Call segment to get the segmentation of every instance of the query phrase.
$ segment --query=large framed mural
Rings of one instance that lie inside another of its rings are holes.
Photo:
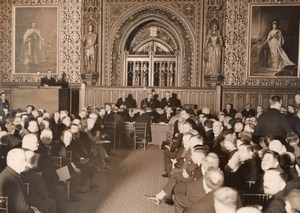
[[[287,4],[283,5],[279,4],[249,4],[248,53],[248,77],[261,78],[272,78],[287,77],[294,78],[299,77],[299,68],[300,58],[299,54],[300,48],[300,39],[299,35],[300,25],[300,4]]]
[[[56,75],[58,71],[58,60],[59,56],[58,45],[58,33],[59,25],[58,27],[59,6],[14,6],[13,9],[13,54],[13,73],[20,75],[24,74],[27,75],[41,73],[45,73],[50,69]]]

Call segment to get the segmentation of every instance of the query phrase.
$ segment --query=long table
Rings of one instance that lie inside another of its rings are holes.
[[[152,142],[149,142],[149,144],[156,145],[161,145],[163,141],[167,140],[169,135],[169,126],[166,124],[151,124],[151,130],[152,138]],[[133,127],[133,123],[130,123],[126,122],[125,127],[126,131],[127,141],[130,143],[132,143],[132,132],[134,131]]]

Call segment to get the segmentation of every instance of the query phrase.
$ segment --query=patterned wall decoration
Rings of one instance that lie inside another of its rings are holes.
[[[0,70],[1,80],[5,82],[39,82],[41,76],[35,75],[17,75],[13,74],[12,65],[12,13],[13,5],[31,6],[36,5],[40,6],[59,5],[60,13],[59,21],[60,19],[59,38],[59,70],[58,79],[63,71],[67,74],[67,80],[71,83],[78,83],[81,81],[80,74],[81,29],[81,0],[30,0],[32,1],[24,0],[8,0],[1,2],[0,13],[1,24],[0,22]]]
[[[269,79],[265,79],[247,78],[247,41],[248,37],[247,32],[248,27],[249,15],[248,7],[249,3],[291,3],[300,2],[299,0],[226,0],[226,6],[225,29],[225,50],[224,73],[224,85],[245,86],[294,86],[292,87],[300,86],[300,79],[287,79],[281,78]]]
[[[133,29],[132,27],[144,22],[145,19],[160,19],[171,25],[177,33],[181,35],[180,41],[184,49],[184,52],[181,69],[184,77],[183,86],[199,86],[199,80],[198,76],[201,75],[197,58],[199,57],[200,52],[198,47],[201,39],[200,30],[201,22],[200,7],[203,1],[166,1],[146,0],[142,1],[118,0],[108,0],[106,3],[104,13],[105,31],[104,40],[107,42],[103,51],[105,55],[104,59],[104,70],[107,70],[102,76],[102,85],[122,85],[121,78],[124,71],[122,65],[122,52],[124,48],[122,45],[125,41],[126,35]]]

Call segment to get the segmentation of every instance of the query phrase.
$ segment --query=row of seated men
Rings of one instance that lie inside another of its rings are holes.
[[[251,116],[240,119],[235,119],[230,116],[224,116],[224,112],[219,113],[218,119],[211,118],[210,114],[203,113],[198,116],[203,129],[195,129],[191,116],[183,111],[179,114],[174,126],[178,126],[178,132],[174,131],[174,137],[169,144],[165,144],[163,154],[165,173],[161,176],[169,178],[167,182],[156,195],[145,195],[149,200],[159,204],[164,200],[168,204],[174,205],[175,212],[215,212],[219,213],[228,212],[265,212],[269,213],[300,212],[300,168],[300,156],[299,135],[295,133],[289,123],[286,115],[280,112],[282,101],[280,97],[274,95],[270,100],[270,108],[257,118]],[[246,199],[248,195],[267,197],[267,203],[254,203],[262,206],[250,210],[238,209],[250,203]],[[293,119],[300,121],[300,110],[298,110]]]
[[[79,193],[83,193],[98,187],[94,180],[94,174],[98,171],[104,171],[108,169],[112,169],[108,164],[110,161],[109,156],[115,155],[111,150],[111,138],[105,131],[105,121],[102,125],[100,121],[100,116],[94,113],[88,114],[85,108],[82,109],[80,116],[71,118],[67,111],[56,112],[51,116],[46,112],[42,110],[37,110],[32,106],[28,106],[25,112],[18,112],[7,119],[3,121],[0,132],[0,153],[1,157],[0,162],[0,196],[6,196],[8,199],[8,209],[10,213],[29,212],[54,212],[65,213],[68,209],[66,194],[69,193],[69,201],[80,201]],[[60,167],[66,166],[71,178],[66,180],[59,176],[56,170]],[[54,159],[58,157],[61,161],[61,165],[54,165]],[[28,194],[25,189],[24,184],[25,182],[29,187]]]

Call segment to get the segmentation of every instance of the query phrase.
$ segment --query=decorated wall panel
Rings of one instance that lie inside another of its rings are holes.
[[[13,17],[12,10],[15,5],[32,7],[37,6],[58,6],[59,10],[58,19],[58,54],[58,79],[63,71],[67,74],[67,80],[71,83],[79,83],[80,81],[81,40],[81,1],[77,0],[45,0],[41,1],[39,0],[35,1],[19,0],[1,0],[0,13],[0,20],[1,18],[0,28],[0,80],[4,82],[39,82],[41,77],[46,70],[41,70],[31,74],[21,73],[23,74],[14,74],[13,66],[13,37],[12,35],[13,31],[12,27]]]

